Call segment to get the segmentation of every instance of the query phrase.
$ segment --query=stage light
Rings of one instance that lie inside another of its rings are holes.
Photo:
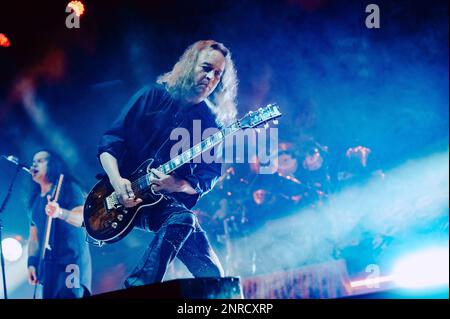
[[[365,279],[352,281],[350,282],[350,286],[353,288],[357,288],[364,287],[369,288],[378,287],[382,283],[388,283],[394,280],[393,276],[381,276],[379,277],[369,278]]]
[[[10,41],[6,36],[5,34],[1,33],[0,34],[0,46],[5,47],[9,47],[10,45]]]
[[[424,288],[440,286],[446,284],[448,287],[449,279],[449,250],[447,246],[446,248],[433,248],[415,253],[404,257],[394,266],[393,276],[395,281],[398,286],[408,288]]]
[[[85,10],[84,4],[80,1],[71,1],[70,3],[69,1],[68,7],[70,7],[75,13],[79,18],[84,12]]]
[[[2,247],[5,260],[12,262],[13,262],[19,259],[22,255],[23,251],[21,243],[17,240],[13,238],[6,238],[2,240]]]

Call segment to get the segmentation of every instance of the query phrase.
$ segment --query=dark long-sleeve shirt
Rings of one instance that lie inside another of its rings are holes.
[[[154,158],[158,164],[162,164],[170,160],[170,152],[175,143],[179,143],[179,140],[171,140],[170,135],[173,129],[180,127],[190,133],[190,147],[194,146],[193,121],[200,120],[202,133],[206,128],[217,128],[215,118],[205,102],[184,108],[180,106],[180,102],[172,98],[163,86],[156,85],[145,87],[136,93],[114,123],[103,135],[98,146],[98,157],[101,153],[106,152],[114,156],[119,161],[119,170],[122,176],[126,178],[147,159]],[[178,177],[187,180],[196,191],[197,195],[174,194],[176,199],[188,208],[192,208],[199,198],[211,190],[221,173],[221,163],[206,163],[202,161],[198,163],[188,163],[182,166],[175,171]]]

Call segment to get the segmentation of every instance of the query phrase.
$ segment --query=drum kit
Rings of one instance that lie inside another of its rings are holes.
[[[330,191],[325,184],[331,185],[330,180],[329,164],[330,156],[327,146],[314,142],[303,144],[302,150],[290,143],[279,143],[278,151],[272,162],[274,174],[259,174],[259,164],[258,159],[246,164],[234,163],[227,166],[223,174],[219,179],[213,190],[209,193],[206,201],[200,201],[197,205],[197,214],[200,223],[207,232],[211,241],[222,255],[223,265],[227,275],[232,275],[238,273],[249,275],[254,275],[257,269],[259,254],[253,247],[246,246],[250,235],[263,225],[265,230],[270,231],[271,224],[267,221],[275,220],[287,215],[300,212],[303,207],[314,208],[319,207],[328,197]],[[356,147],[347,150],[343,155],[347,158],[356,158],[362,167],[365,163],[365,158],[371,150],[363,147]],[[241,252],[246,252],[244,257]]]
[[[314,208],[319,207],[329,195],[332,189],[331,184],[329,166],[330,155],[328,151],[328,147],[314,141],[302,143],[302,150],[291,143],[279,143],[278,151],[271,160],[274,174],[260,174],[258,158],[246,164],[237,163],[229,164],[213,190],[208,196],[208,201],[199,201],[197,215],[201,225],[205,228],[214,244],[222,248],[224,255],[224,267],[228,275],[233,274],[233,270],[246,271],[250,275],[255,273],[256,261],[258,257],[252,247],[241,248],[247,242],[246,238],[263,225],[270,230],[271,225],[267,221],[278,219],[295,212],[300,212],[303,207]],[[357,147],[346,150],[345,157],[351,159],[356,158],[361,167],[365,167],[370,149],[362,147]],[[251,256],[243,258],[239,255],[240,251],[250,252]],[[339,183],[339,168],[336,174],[338,178],[335,182]],[[241,247],[235,248],[237,241]]]
[[[226,265],[233,254],[233,240],[244,238],[250,234],[258,225],[267,220],[279,218],[280,209],[287,210],[297,208],[301,206],[306,193],[311,192],[309,183],[301,178],[301,171],[305,170],[304,159],[299,156],[293,144],[280,142],[278,152],[272,162],[274,174],[258,174],[256,163],[238,164],[234,163],[226,168],[224,173],[219,179],[213,190],[208,195],[208,201],[200,201],[197,205],[197,216],[201,225],[207,232],[211,240],[217,245],[224,247]],[[322,150],[317,149],[313,159],[317,161],[317,156]],[[319,158],[323,161],[323,157]]]

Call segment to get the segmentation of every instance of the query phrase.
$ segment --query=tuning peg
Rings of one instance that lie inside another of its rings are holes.
[[[271,122],[273,122],[273,124],[277,125],[278,124],[278,120],[276,119],[275,119]]]

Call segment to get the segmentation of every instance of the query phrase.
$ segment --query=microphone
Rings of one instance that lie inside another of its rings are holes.
[[[19,159],[15,156],[11,155],[5,156],[7,155],[2,155],[1,157],[6,160],[16,165],[28,173],[31,174],[31,172],[29,168],[25,165],[19,162]]]

